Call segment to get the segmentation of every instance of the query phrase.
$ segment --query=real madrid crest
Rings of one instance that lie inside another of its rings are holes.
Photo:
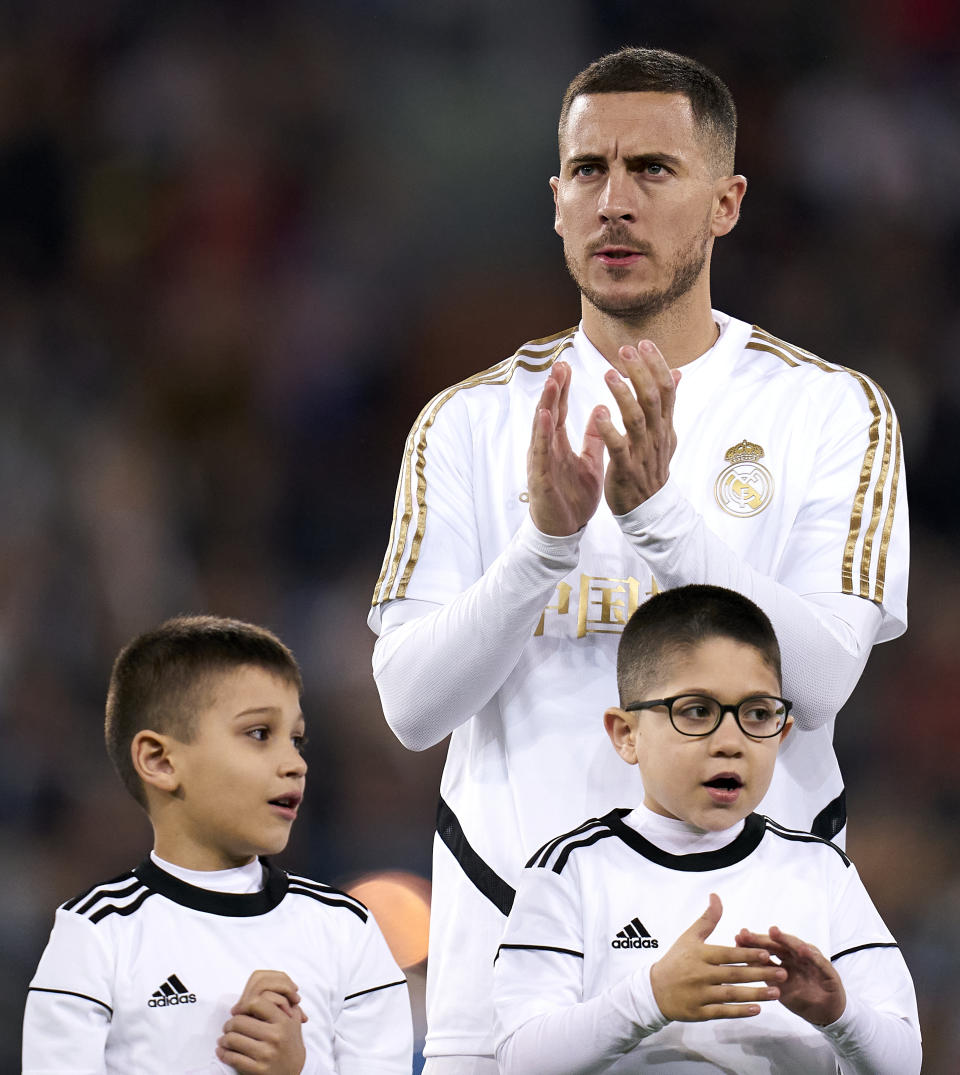
[[[773,476],[759,461],[766,454],[759,445],[744,440],[726,451],[725,458],[729,465],[722,470],[716,481],[715,490],[716,499],[721,508],[734,517],[748,517],[758,514],[770,503],[774,490]]]

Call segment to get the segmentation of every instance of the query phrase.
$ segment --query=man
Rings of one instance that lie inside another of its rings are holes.
[[[784,824],[842,840],[845,817],[843,786],[832,745],[834,717],[857,681],[874,641],[893,638],[905,630],[908,539],[903,471],[897,420],[883,391],[870,381],[710,308],[710,265],[713,243],[736,225],[747,180],[734,173],[736,111],[725,84],[695,61],[658,50],[626,49],[594,62],[567,87],[560,116],[560,174],[550,182],[568,267],[582,294],[580,327],[525,346],[504,362],[440,394],[422,411],[407,440],[389,545],[368,621],[378,635],[373,667],[387,721],[404,744],[422,750],[453,732],[442,782],[434,868],[426,1054],[430,1073],[493,1073],[490,988],[493,959],[522,863],[553,833],[632,801],[636,793],[610,759],[598,717],[614,698],[617,636],[634,608],[659,588],[711,582],[746,594],[768,614],[782,643],[785,694],[796,700],[796,726],[761,809]],[[568,442],[568,430],[584,440],[579,455]]]

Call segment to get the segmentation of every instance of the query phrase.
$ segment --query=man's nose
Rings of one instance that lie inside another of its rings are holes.
[[[611,168],[602,191],[598,210],[603,222],[632,221],[636,218],[636,191],[632,178],[624,171]]]

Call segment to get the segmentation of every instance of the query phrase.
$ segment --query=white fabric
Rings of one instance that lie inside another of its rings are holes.
[[[695,829],[641,808],[617,822],[596,823],[582,832],[556,841],[523,872],[494,973],[499,1064],[505,1075],[611,1075],[655,1068],[658,1072],[735,1071],[740,1075],[836,1075],[838,1060],[845,1075],[912,1075],[920,1070],[920,1036],[913,985],[905,964],[851,864],[831,846],[811,838],[801,841],[753,816],[748,826],[698,837]],[[762,933],[773,923],[833,956],[849,999],[842,1018],[827,1028],[815,1028],[777,1002],[763,1002],[760,1016],[737,1020],[670,1022],[660,1013],[650,983],[650,968],[706,908],[710,892],[720,895],[724,914],[707,943],[732,945],[742,925]],[[648,934],[643,947],[612,946],[638,923]],[[648,857],[650,845],[667,853],[657,862]],[[630,841],[631,830],[649,842]]]
[[[386,718],[405,744],[423,749],[453,731],[440,790],[474,852],[509,886],[515,885],[521,864],[554,831],[639,798],[635,773],[614,754],[600,724],[604,708],[616,701],[615,662],[619,632],[636,605],[667,583],[734,580],[747,587],[784,635],[784,694],[797,702],[798,731],[786,741],[763,810],[796,828],[806,828],[843,790],[832,743],[834,715],[854,684],[875,638],[894,638],[905,627],[908,544],[905,489],[897,423],[884,394],[867,379],[815,359],[717,312],[721,334],[714,348],[683,369],[674,417],[679,439],[668,486],[629,515],[616,520],[603,501],[580,535],[545,539],[528,520],[525,463],[532,419],[547,369],[559,357],[572,365],[568,427],[571,443],[579,445],[589,412],[597,402],[612,402],[603,377],[609,366],[580,330],[522,348],[512,359],[441,394],[426,407],[412,429],[401,470],[392,532],[368,623],[380,633],[373,666]],[[435,844],[426,1055],[491,1052],[490,966],[504,917],[468,877],[446,843]],[[743,440],[761,446],[769,480],[765,506],[754,515],[731,515],[717,500],[717,481],[730,464],[725,455]]]
[[[185,868],[160,857],[155,851],[150,851],[150,858],[159,868],[190,885],[208,890],[238,894],[260,892],[264,886],[264,871],[260,860],[255,858],[249,863],[240,867],[214,871],[201,871]]]
[[[359,902],[327,886],[272,869],[265,890],[249,893],[250,868],[216,872],[216,889],[199,888],[168,875],[153,862],[68,902],[57,911],[53,931],[30,987],[24,1016],[23,1065],[24,1075],[173,1075],[226,1075],[234,1071],[216,1059],[214,1050],[230,1011],[254,969],[284,970],[298,986],[308,1020],[302,1030],[307,1057],[303,1075],[409,1075],[412,1065],[412,1026],[406,983],[372,917]],[[177,1002],[157,1004],[170,992]]]
[[[494,1057],[463,1056],[429,1057],[425,1062],[422,1075],[499,1075],[499,1067]]]

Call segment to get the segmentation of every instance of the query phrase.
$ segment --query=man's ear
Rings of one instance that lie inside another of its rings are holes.
[[[558,193],[560,179],[555,176],[548,181],[552,191],[555,209],[555,218],[554,229],[558,236],[563,236],[563,228],[559,204]]]
[[[145,728],[136,734],[131,743],[131,757],[134,768],[143,784],[171,794],[179,788],[179,780],[170,751],[171,738],[167,736]]]
[[[747,188],[747,179],[741,175],[733,175],[718,180],[716,184],[714,212],[713,211],[711,231],[714,236],[724,235],[732,231],[739,219],[741,204]]]
[[[604,712],[604,727],[615,749],[622,759],[629,764],[637,764],[636,738],[637,730],[636,716],[618,707],[611,707]]]

